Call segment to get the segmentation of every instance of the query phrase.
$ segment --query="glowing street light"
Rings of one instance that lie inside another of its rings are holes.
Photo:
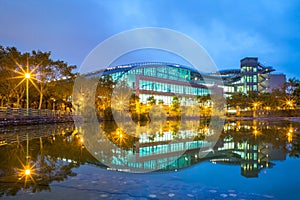
[[[31,75],[30,73],[25,73],[25,77],[26,79],[30,79]]]
[[[25,174],[27,176],[29,176],[31,174],[31,170],[29,169],[25,169],[24,175]]]
[[[14,60],[16,64],[21,71],[17,70],[15,72],[20,75],[16,77],[13,78],[22,78],[22,79],[18,84],[16,87],[17,87],[23,83],[26,79],[26,114],[28,117],[29,113],[29,80],[35,88],[40,92],[39,88],[38,87],[33,81],[33,79],[37,81],[38,81],[35,77],[36,74],[33,74],[37,69],[40,65],[41,63],[35,66],[35,68],[30,71],[29,70],[29,66],[27,61],[26,69],[15,60]]]
[[[284,103],[287,108],[290,109],[294,109],[295,100],[290,98],[286,99]]]
[[[290,109],[291,108],[293,107],[293,102],[291,101],[287,101],[286,103]]]

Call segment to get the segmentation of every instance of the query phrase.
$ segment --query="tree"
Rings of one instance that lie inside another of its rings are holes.
[[[141,110],[140,108],[139,97],[135,94],[133,93],[130,98],[129,103],[129,109],[131,116],[131,118],[135,121],[140,121],[140,114]]]
[[[292,95],[297,87],[298,87],[300,83],[299,84],[299,80],[297,80],[294,76],[293,78],[289,78],[288,81],[285,86],[287,94]]]
[[[9,106],[12,102],[16,103],[16,107],[20,107],[20,102],[23,97],[24,97],[25,93],[25,87],[23,83],[25,79],[24,78],[25,74],[24,73],[23,68],[20,68],[21,64],[19,63],[25,63],[25,66],[28,60],[28,54],[22,54],[14,47],[9,47],[3,48],[2,46],[1,51],[0,61],[1,71],[0,76],[1,78],[0,82],[2,94],[1,96],[3,96],[2,101],[2,105],[4,99]]]
[[[237,109],[237,112],[240,108],[243,109],[247,107],[249,107],[250,103],[248,98],[246,94],[242,93],[233,93],[235,94],[231,94],[233,95],[227,98],[227,103],[228,107],[233,107]]]
[[[32,51],[32,56],[31,54],[32,61],[31,65],[32,65],[34,71],[36,71],[37,78],[38,82],[40,96],[39,105],[39,109],[41,109],[44,94],[48,93],[47,92],[47,85],[54,80],[67,79],[74,78],[75,74],[71,72],[77,67],[75,66],[70,66],[66,63],[65,62],[60,60],[54,61],[50,58],[51,52]]]
[[[201,107],[205,106],[206,105],[210,103],[207,103],[211,100],[211,96],[208,94],[209,95],[201,96],[197,96],[197,100]]]
[[[170,114],[171,116],[175,116],[177,117],[181,115],[180,103],[180,99],[176,96],[173,96],[172,103],[171,101]]]
[[[103,112],[106,109],[110,107],[111,107],[111,98],[115,87],[117,83],[112,80],[111,76],[103,76],[101,77],[100,77],[97,85],[96,94],[96,103],[99,111]]]
[[[282,101],[286,99],[287,99],[287,95],[284,90],[275,89],[275,91],[274,89],[270,95],[270,98],[266,100],[269,101],[271,105],[271,109],[277,109],[277,108],[282,106]]]
[[[160,105],[164,105],[164,101],[161,99],[159,99],[158,104]]]
[[[45,104],[50,105],[48,104],[52,99],[52,101],[59,102],[66,104],[70,101],[69,97],[73,95],[73,89],[75,77],[72,78],[63,80],[61,80],[53,81],[48,83],[47,86],[47,91],[44,95],[44,99],[48,102]],[[36,93],[38,92],[36,91],[35,91]],[[36,95],[39,96],[39,94]]]
[[[154,105],[156,104],[156,100],[153,95],[149,97],[148,96],[147,101],[148,103],[153,106]]]
[[[2,101],[3,103],[3,96],[7,102],[13,101],[20,107],[20,100],[24,98],[25,92],[25,88],[24,84],[22,84],[25,80],[25,73],[31,73],[30,83],[30,87],[34,87],[38,91],[39,99],[39,109],[41,108],[43,101],[43,97],[47,92],[48,87],[53,81],[63,79],[68,79],[73,77],[77,74],[71,73],[77,66],[70,66],[66,63],[60,60],[54,61],[50,58],[51,52],[32,51],[31,53],[27,52],[23,53],[19,52],[15,47],[5,47],[7,48],[0,47],[0,63],[1,77],[4,79],[1,79],[1,86],[7,88],[1,92]]]
[[[300,105],[300,85],[298,85],[294,91],[293,95],[296,101],[297,105]]]

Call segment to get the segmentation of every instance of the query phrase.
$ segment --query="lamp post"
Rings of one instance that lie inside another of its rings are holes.
[[[26,86],[26,114],[28,117],[29,113],[29,79],[31,78],[31,74],[27,72],[26,74],[25,72]]]

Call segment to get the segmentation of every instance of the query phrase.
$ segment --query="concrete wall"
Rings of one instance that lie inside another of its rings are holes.
[[[286,82],[286,75],[284,74],[268,74],[268,80],[266,80],[266,84],[267,88],[266,87],[266,92],[272,92],[272,90],[277,89],[282,89],[284,85]]]

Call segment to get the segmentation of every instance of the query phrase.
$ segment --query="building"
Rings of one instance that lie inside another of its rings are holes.
[[[194,68],[177,64],[160,62],[152,62],[136,63],[111,67],[104,70],[87,74],[87,76],[98,76],[102,75],[107,76],[111,76],[114,81],[125,80],[127,84],[139,98],[141,103],[146,103],[148,98],[152,95],[158,101],[163,101],[164,104],[169,105],[171,104],[174,96],[180,97],[181,101],[181,105],[187,105],[195,103],[195,96],[206,96],[212,94],[221,94],[227,96],[240,92],[248,94],[250,92],[270,92],[274,89],[282,89],[286,80],[286,76],[283,74],[271,74],[276,70],[269,66],[267,67],[261,64],[256,57],[245,57],[240,62],[240,69],[234,69],[224,70],[213,73],[202,73]]]
[[[267,93],[272,92],[273,89],[282,89],[286,81],[286,76],[283,74],[270,74],[276,70],[269,66],[267,67],[260,63],[256,57],[244,57],[240,62],[240,69],[235,69],[223,70],[219,72],[224,82],[224,93],[228,94],[240,92],[245,93],[254,92],[258,92],[260,93],[265,92]]]
[[[169,105],[171,104],[174,96],[180,97],[181,101],[181,105],[193,104],[197,100],[193,97],[200,96],[206,96],[212,94],[212,92],[222,93],[222,89],[217,85],[222,85],[222,80],[218,77],[205,74],[200,74],[196,69],[181,65],[169,63],[155,62],[148,62],[144,63],[137,63],[112,67],[107,68],[105,71],[100,71],[89,74],[87,74],[88,77],[104,75],[103,76],[110,75],[114,81],[125,81],[127,84],[139,98],[141,103],[146,103],[148,98],[153,95],[157,101],[161,100],[164,104]]]

